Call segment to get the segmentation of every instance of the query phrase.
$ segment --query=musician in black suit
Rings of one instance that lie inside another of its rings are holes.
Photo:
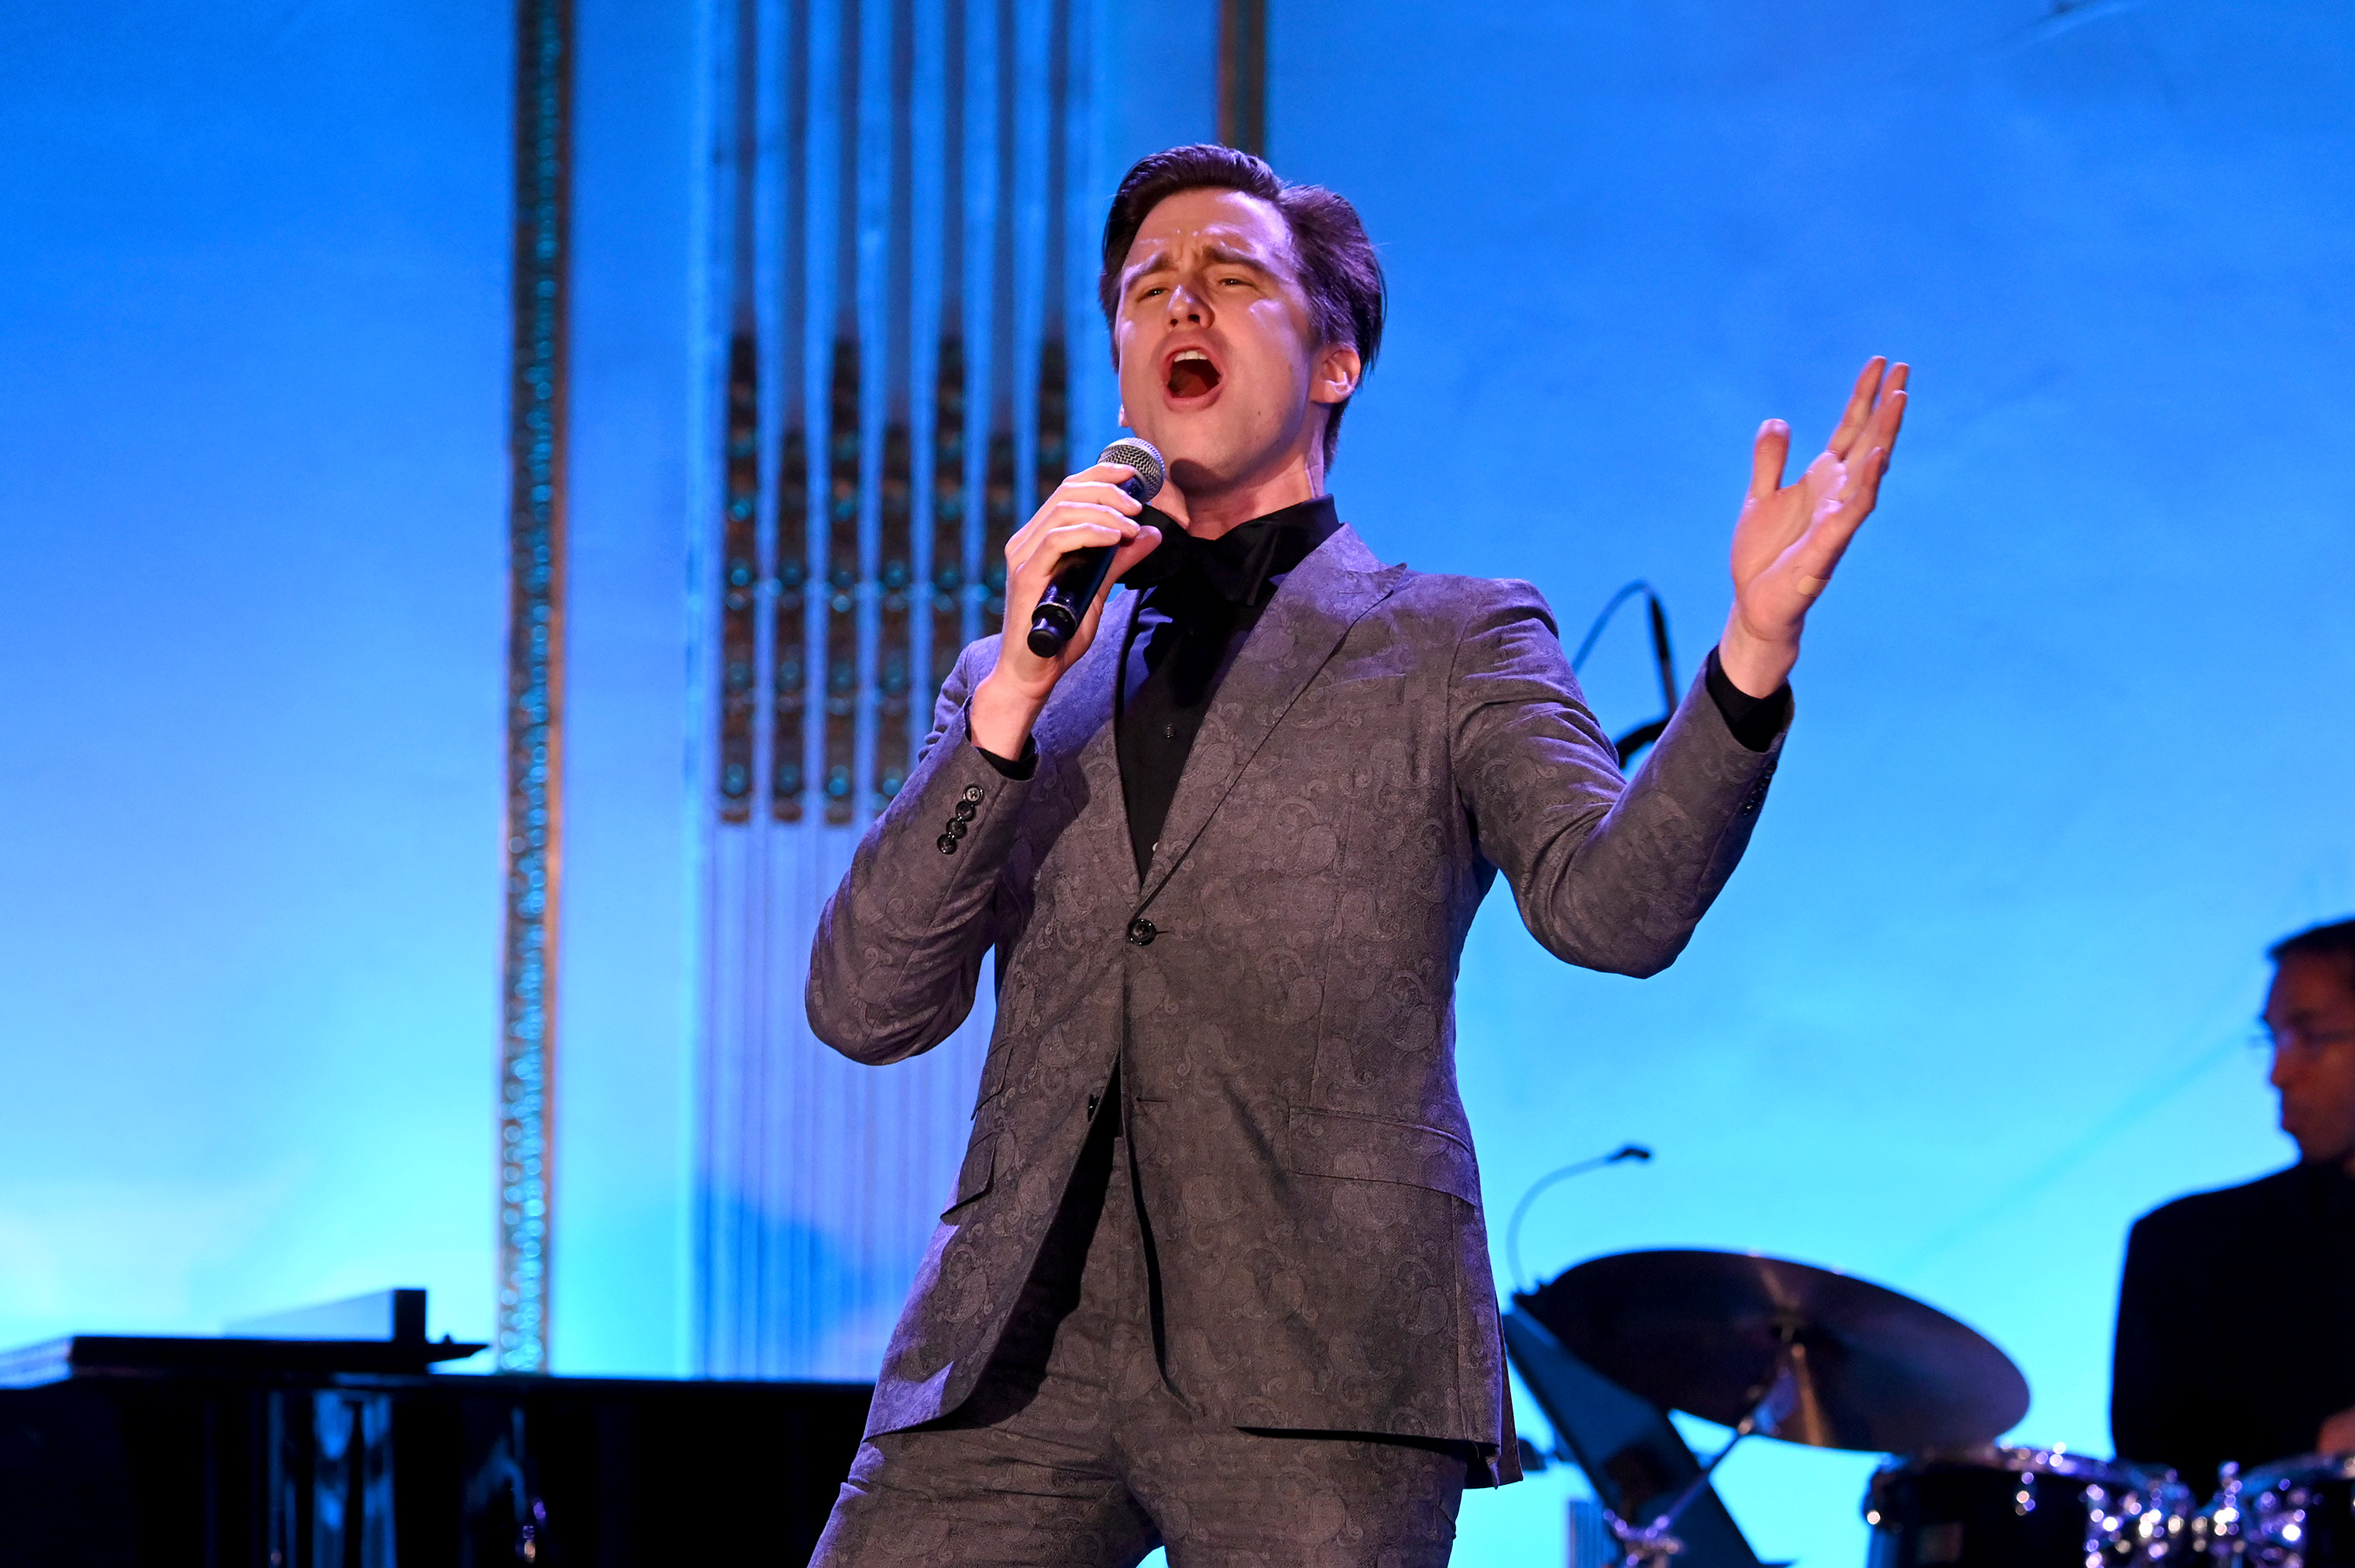
[[[2301,1152],[2297,1165],[2241,1186],[2180,1198],[2141,1218],[2131,1232],[2118,1308],[2111,1423],[2120,1457],[2173,1467],[2191,1487],[2212,1491],[2223,1461],[2249,1468],[2305,1452],[2355,1452],[2355,919],[2312,928],[2279,942],[2268,953],[2277,968],[2263,1012],[2283,1126]]]

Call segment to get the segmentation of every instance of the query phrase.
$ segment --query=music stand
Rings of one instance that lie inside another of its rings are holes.
[[[1508,1357],[1606,1510],[1639,1530],[1701,1477],[1701,1466],[1660,1407],[1607,1379],[1571,1353],[1555,1336],[1525,1309],[1526,1297],[1515,1296],[1516,1308],[1504,1315],[1502,1324]],[[1683,1548],[1675,1560],[1684,1568],[1764,1568],[1711,1487],[1705,1485],[1678,1515],[1673,1532]]]

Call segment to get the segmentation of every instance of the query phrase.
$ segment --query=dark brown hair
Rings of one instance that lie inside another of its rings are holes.
[[[2348,968],[2350,986],[2355,986],[2355,918],[2312,927],[2280,940],[2268,948],[2267,957],[2277,966],[2292,957],[2334,958]]]
[[[1109,326],[1116,321],[1122,266],[1144,220],[1159,202],[1188,190],[1211,188],[1236,190],[1271,203],[1285,219],[1319,346],[1346,345],[1355,349],[1361,361],[1360,383],[1378,355],[1387,308],[1382,271],[1354,206],[1337,193],[1320,186],[1286,184],[1260,157],[1215,143],[1170,148],[1140,160],[1124,176],[1112,203],[1103,231],[1099,301]],[[1324,459],[1330,468],[1347,399],[1330,407],[1323,435]]]

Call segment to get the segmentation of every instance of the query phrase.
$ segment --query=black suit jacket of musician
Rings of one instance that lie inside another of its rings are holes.
[[[1345,525],[1286,577],[1209,703],[1146,872],[1132,853],[1114,740],[1114,683],[1136,595],[1122,594],[1035,724],[1036,772],[1009,779],[970,743],[964,704],[997,656],[994,637],[968,648],[940,696],[932,736],[904,788],[865,835],[815,939],[806,1004],[816,1035],[858,1061],[887,1064],[931,1048],[967,1015],[986,953],[996,952],[998,1007],[962,1170],[885,1358],[869,1423],[877,1434],[935,1419],[968,1396],[1007,1326],[1115,1065],[1157,1255],[1168,1381],[1209,1417],[1243,1426],[1412,1436],[1487,1445],[1515,1473],[1499,1324],[1472,1139],[1455,1084],[1453,994],[1466,930],[1499,870],[1540,942],[1574,964],[1645,976],[1673,961],[1743,852],[1782,744],[1749,750],[1696,680],[1645,766],[1628,781],[1573,682],[1549,609],[1529,584],[1424,575],[1381,565]]]
[[[2331,1165],[2302,1164],[2243,1185],[2177,1200],[2141,1218],[2130,1233],[2116,1323],[2112,1412],[2114,1443],[2123,1458],[2170,1466],[2203,1492],[2214,1489],[2221,1463],[2235,1460],[2245,1470],[2313,1450],[2323,1419],[2355,1404],[2355,1181]]]

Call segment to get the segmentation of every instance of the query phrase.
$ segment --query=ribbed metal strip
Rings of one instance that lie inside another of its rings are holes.
[[[561,867],[567,358],[573,15],[570,0],[520,0],[517,12],[509,523],[510,605],[506,722],[506,884],[499,1104],[498,1291],[495,1352],[502,1371],[543,1372],[549,1367],[553,1168],[553,1071],[556,1054],[555,980]]]

